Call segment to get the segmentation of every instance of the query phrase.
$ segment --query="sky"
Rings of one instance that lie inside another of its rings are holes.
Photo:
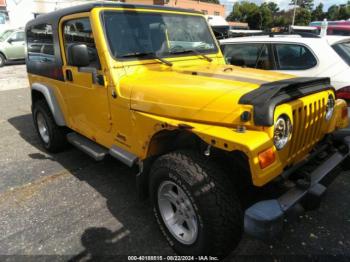
[[[252,0],[249,2],[254,2],[258,4],[260,4],[263,2],[274,2],[278,4],[281,10],[282,9],[288,9],[292,7],[290,5],[289,7],[290,0]],[[347,0],[314,0],[315,7],[316,6],[321,2],[323,3],[325,7],[325,11],[329,9],[327,8],[335,4],[343,4],[347,3]],[[220,0],[220,3],[225,5],[226,9],[227,14],[228,13],[232,11],[233,4],[236,2],[237,2],[242,0]]]

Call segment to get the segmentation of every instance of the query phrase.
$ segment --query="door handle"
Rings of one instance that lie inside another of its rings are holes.
[[[73,75],[71,70],[69,69],[67,69],[66,72],[66,79],[69,81],[73,81]]]

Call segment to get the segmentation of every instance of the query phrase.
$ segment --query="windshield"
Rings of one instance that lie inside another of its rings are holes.
[[[3,41],[7,39],[13,32],[12,30],[7,30],[1,33],[0,34],[0,41]]]
[[[350,42],[341,42],[343,43],[339,43],[332,46],[333,48],[344,61],[349,65],[350,65]]]
[[[121,58],[129,58],[138,56],[138,59],[143,58],[147,58],[147,54],[153,54],[159,57],[167,57],[186,53],[191,54],[189,51],[204,53],[217,53],[217,48],[216,44],[211,34],[205,19],[201,16],[159,13],[127,12],[107,11],[102,14],[103,22],[110,49],[114,57]]]

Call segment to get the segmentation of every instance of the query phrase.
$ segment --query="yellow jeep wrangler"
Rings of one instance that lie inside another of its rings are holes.
[[[52,153],[65,148],[68,142],[85,152],[99,162],[109,155],[138,170],[136,177],[136,187],[140,196],[150,197],[157,222],[170,245],[180,254],[225,256],[238,244],[244,232],[259,238],[272,238],[280,233],[286,213],[296,207],[315,208],[326,189],[325,184],[336,174],[349,154],[348,131],[338,130],[348,126],[347,107],[345,101],[335,99],[334,90],[327,78],[295,78],[289,75],[225,65],[220,49],[203,15],[193,11],[163,7],[99,2],[63,9],[37,17],[26,25],[27,68],[31,91],[33,121],[44,147]],[[254,191],[267,185],[278,188],[268,200],[256,200]]]

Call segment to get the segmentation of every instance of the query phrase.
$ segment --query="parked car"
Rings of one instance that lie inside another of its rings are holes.
[[[333,35],[346,36],[350,36],[350,26],[348,25],[331,25],[327,27],[327,35]],[[321,28],[320,25],[319,27],[318,25],[317,27],[320,32]]]
[[[181,255],[209,255],[223,257],[238,245],[244,231],[253,236],[263,238],[274,237],[281,232],[285,214],[298,204],[308,203],[305,208],[315,208],[327,189],[321,182],[338,174],[342,163],[348,163],[349,152],[348,131],[339,132],[348,125],[346,102],[336,98],[328,78],[295,78],[289,75],[226,65],[219,47],[205,18],[200,12],[161,6],[133,5],[111,2],[99,2],[63,9],[37,17],[26,25],[27,46],[32,48],[26,63],[30,87],[33,119],[35,128],[44,148],[51,152],[63,151],[69,142],[99,162],[109,155],[137,171],[135,188],[142,197],[150,197],[156,221],[169,244]],[[274,199],[247,201],[247,195],[255,189],[278,182],[280,186]],[[197,258],[185,257],[191,261]],[[47,45],[53,48],[41,48]]]
[[[24,60],[25,58],[25,34],[23,29],[8,29],[10,30],[5,30],[0,36],[0,67],[4,66],[7,62],[17,61]]]
[[[333,35],[350,36],[350,21],[327,21],[327,35]],[[309,24],[317,28],[319,32],[321,29],[322,21],[314,21],[316,22],[312,22]]]
[[[296,35],[283,35],[271,34],[273,35],[253,36],[225,39],[220,41],[222,51],[228,64],[240,66],[267,70],[271,70],[304,77],[330,77],[332,85],[336,88],[338,97],[349,99],[350,95],[350,37],[332,36],[327,36],[323,38],[315,37]]]
[[[225,18],[221,16],[211,15],[207,15],[205,16],[214,34],[217,39],[223,39],[228,37],[229,35],[230,28],[229,24],[225,19]]]
[[[317,27],[311,26],[293,26],[293,25],[289,27],[288,30],[291,30],[289,31],[296,34],[301,33],[308,33],[319,34],[319,29]]]

